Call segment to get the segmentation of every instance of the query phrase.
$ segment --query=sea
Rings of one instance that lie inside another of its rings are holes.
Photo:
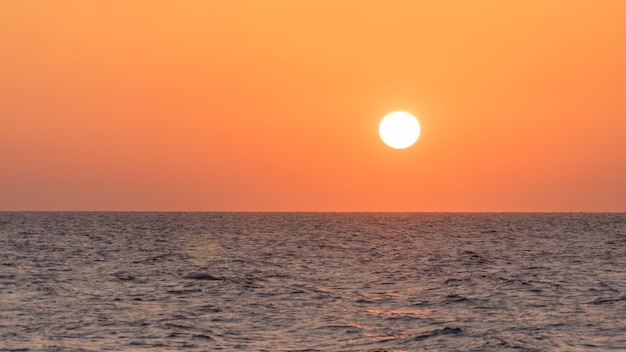
[[[0,351],[626,351],[626,213],[262,213],[0,212]]]

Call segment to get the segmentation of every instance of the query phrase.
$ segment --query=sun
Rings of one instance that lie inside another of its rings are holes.
[[[415,117],[406,112],[396,111],[384,117],[379,126],[379,133],[383,142],[389,146],[396,149],[404,149],[409,147],[415,143],[419,137],[421,130],[419,123]]]

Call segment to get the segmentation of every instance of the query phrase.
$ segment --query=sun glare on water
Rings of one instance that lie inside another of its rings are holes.
[[[384,143],[389,146],[396,149],[404,149],[409,147],[415,143],[419,137],[421,129],[419,123],[415,117],[408,113],[400,111],[397,111],[389,114],[383,118],[379,126],[379,134]]]

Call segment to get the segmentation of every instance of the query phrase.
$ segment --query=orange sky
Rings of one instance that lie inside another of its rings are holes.
[[[271,0],[265,1],[9,0],[0,3],[0,210],[311,211],[626,211],[626,1],[521,1]],[[395,110],[407,110],[419,118],[423,132],[415,145],[402,151],[389,148],[378,139],[378,124],[384,115]]]

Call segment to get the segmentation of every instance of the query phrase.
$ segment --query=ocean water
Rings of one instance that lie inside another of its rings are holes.
[[[0,351],[449,351],[626,351],[626,214],[300,213],[146,213],[0,212]],[[195,280],[182,277],[190,268],[215,276],[219,280]]]

